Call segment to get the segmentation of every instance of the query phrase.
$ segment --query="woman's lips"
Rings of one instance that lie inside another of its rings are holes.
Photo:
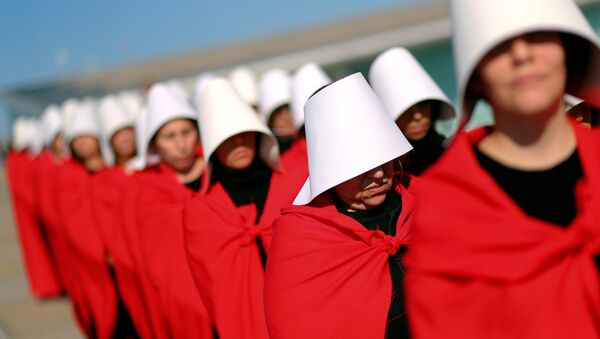
[[[512,85],[516,87],[528,87],[537,84],[541,80],[541,76],[533,74],[529,74],[527,75],[519,76],[515,79],[512,81]]]
[[[249,149],[244,147],[245,148],[240,148],[236,149],[232,152],[231,156],[235,158],[248,157],[252,154],[251,153]]]
[[[389,189],[389,185],[388,183],[384,183],[375,187],[367,189],[365,192],[366,193],[370,196],[374,196],[379,195],[385,193]]]

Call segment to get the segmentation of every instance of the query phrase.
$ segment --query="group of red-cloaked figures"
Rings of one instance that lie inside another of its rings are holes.
[[[37,298],[68,296],[76,321],[85,337],[98,338],[600,338],[600,136],[595,129],[600,105],[600,42],[574,1],[450,0],[459,118],[450,100],[407,49],[394,47],[376,57],[366,78],[358,72],[333,82],[317,63],[307,63],[291,73],[275,68],[256,78],[250,68],[238,67],[225,77],[203,72],[190,92],[179,82],[156,83],[145,93],[127,92],[98,98],[73,99],[46,108],[39,119],[17,118],[6,166],[16,222],[31,292]],[[495,123],[467,131],[466,126],[480,99],[489,105]],[[450,137],[437,132],[436,122],[453,118],[458,120],[457,131]]]

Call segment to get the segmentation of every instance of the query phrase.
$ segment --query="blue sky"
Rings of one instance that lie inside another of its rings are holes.
[[[83,0],[45,0],[33,1],[3,0],[0,5],[0,92],[3,88],[50,78],[131,63],[146,59],[260,36],[277,34],[312,25],[394,7],[413,4],[428,0],[314,0],[292,1],[260,0],[185,1],[179,0],[162,1],[122,0],[87,1]]]

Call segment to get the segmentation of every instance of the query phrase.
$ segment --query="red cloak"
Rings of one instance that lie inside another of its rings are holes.
[[[487,134],[485,129],[459,134],[444,156],[424,175],[419,187],[419,199],[415,211],[413,239],[414,245],[406,255],[407,273],[405,282],[409,324],[414,338],[600,338],[600,276],[593,260],[600,247],[600,134],[573,124],[584,176],[576,188],[577,217],[568,228],[561,228],[525,214],[478,163],[472,148]]]
[[[111,252],[117,285],[123,302],[131,317],[133,324],[141,338],[163,338],[166,334],[160,336],[164,331],[156,331],[155,328],[162,329],[160,322],[153,322],[151,317],[149,303],[144,292],[147,290],[148,280],[147,282],[143,257],[140,250],[137,222],[137,199],[139,195],[140,177],[147,175],[146,170],[135,173],[125,184],[121,193],[121,198],[117,214],[117,220],[113,232],[113,239],[107,243],[113,243]]]
[[[301,137],[293,143],[288,151],[281,155],[281,162],[285,170],[285,174],[289,181],[293,182],[301,184],[298,188],[297,192],[299,192],[306,179],[308,178],[308,167],[307,146],[305,137]]]
[[[71,259],[67,246],[63,228],[60,219],[57,196],[59,191],[58,183],[59,173],[62,161],[60,163],[54,160],[50,151],[46,150],[37,158],[37,185],[40,216],[42,222],[47,232],[48,238],[56,263],[60,278],[65,290],[69,291],[69,287],[74,278],[67,268]]]
[[[176,180],[175,172],[166,165],[160,164],[145,171],[145,175],[139,178],[140,183],[136,206],[138,232],[140,249],[146,274],[146,296],[148,300],[153,322],[161,322],[169,337],[180,338],[186,337],[203,338],[213,338],[213,327],[203,302],[195,286],[187,260],[184,246],[182,216],[185,199],[191,197],[195,193]]]
[[[410,219],[414,204],[413,183],[407,188],[399,185],[395,188],[402,196],[402,209],[398,219],[396,236],[387,235],[381,231],[370,231],[353,219],[339,212],[328,195],[321,195],[307,206],[293,206],[282,211],[282,216],[275,221],[273,240],[265,280],[265,312],[271,338],[384,338],[387,316],[392,296],[392,286],[388,258],[410,241]]]
[[[110,257],[114,251],[115,230],[119,216],[122,191],[130,177],[125,172],[123,166],[118,166],[111,168],[105,168],[93,176],[91,183],[92,201],[96,223],[104,247]]]
[[[116,321],[117,309],[117,303],[115,287],[106,259],[106,251],[97,227],[91,200],[91,185],[92,175],[80,164],[72,159],[65,162],[61,168],[59,179],[60,190],[58,195],[61,223],[63,224],[68,245],[73,255],[71,262],[76,275],[77,295],[72,298],[77,311],[87,309],[87,318],[84,322],[84,332],[88,334],[94,332],[97,338],[112,338]]]
[[[291,180],[281,172],[274,171],[271,178],[269,189],[263,212],[257,224],[255,224],[257,211],[254,204],[236,207],[222,186],[218,183],[213,185],[205,196],[188,199],[184,212],[185,241],[189,264],[197,287],[216,326],[219,335],[221,339],[268,338],[264,314],[263,297],[264,270],[256,241],[259,237],[265,249],[269,253],[273,221],[279,216],[282,207],[290,204],[299,190],[302,183]]]
[[[63,288],[49,241],[44,227],[41,223],[37,190],[36,164],[37,160],[27,151],[18,152],[12,151],[8,155],[6,161],[7,176],[12,198],[14,215],[31,292],[35,297],[44,298],[58,296],[63,293]]]

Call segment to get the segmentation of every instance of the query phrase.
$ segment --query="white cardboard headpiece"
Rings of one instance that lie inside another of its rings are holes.
[[[17,151],[22,151],[26,149],[28,145],[29,133],[27,123],[27,118],[23,117],[20,117],[15,120],[13,124],[12,137],[12,148]]]
[[[463,113],[463,124],[469,119],[478,98],[467,92],[468,83],[481,60],[495,47],[508,39],[531,32],[542,31],[550,31],[564,33],[581,38],[590,43],[592,55],[589,64],[580,64],[590,78],[578,84],[579,88],[573,94],[588,100],[582,93],[588,90],[587,86],[591,83],[600,84],[600,69],[597,64],[600,55],[598,37],[573,0],[529,0],[525,1],[517,0],[451,0],[450,6],[453,29],[452,40],[457,81],[459,107]]]
[[[316,63],[309,63],[300,67],[293,76],[292,81],[292,94],[291,109],[295,128],[300,129],[304,124],[304,106],[309,97],[320,88],[332,82],[330,78]]]
[[[30,118],[27,122],[28,134],[28,148],[31,154],[35,156],[39,155],[43,151],[44,147],[44,132],[42,124],[40,120],[34,118]]]
[[[209,82],[203,93],[199,115],[199,124],[205,159],[209,159],[218,147],[227,139],[237,134],[245,132],[256,132],[262,134],[258,148],[258,154],[269,167],[275,170],[280,169],[279,158],[279,150],[277,142],[271,132],[256,114],[254,110],[243,100],[228,81],[223,78],[215,78]],[[210,175],[211,166],[207,166],[207,174]]]
[[[186,101],[188,100],[188,93],[185,87],[179,81],[175,80],[171,80],[165,83],[170,88],[172,92],[179,96],[182,99]]]
[[[258,91],[256,77],[252,70],[246,67],[236,67],[230,74],[229,79],[231,83],[242,99],[247,103],[253,106],[258,105]]]
[[[71,123],[71,121],[75,114],[77,110],[80,103],[79,101],[73,98],[69,98],[63,103],[61,107],[61,112],[63,125],[62,126],[62,131],[63,136],[66,136],[66,132],[67,128]]]
[[[136,157],[130,160],[127,164],[130,168],[137,170],[141,170],[145,168],[146,162],[146,157],[141,155],[147,154],[147,147],[146,138],[145,134],[147,129],[147,122],[148,116],[146,108],[142,108],[137,117],[134,124],[134,129],[136,141],[136,149],[137,153]]]
[[[128,127],[133,127],[134,123],[134,119],[119,102],[115,96],[106,96],[101,102],[98,110],[101,129],[101,150],[104,161],[108,166],[113,166],[115,161],[111,141],[112,136],[121,129]]]
[[[155,164],[158,160],[155,156],[148,154],[148,147],[150,142],[160,128],[170,121],[178,119],[187,119],[197,121],[197,115],[193,108],[178,94],[173,92],[172,88],[168,85],[160,83],[156,83],[149,91],[148,96],[147,115],[146,130],[143,134],[145,140],[143,142],[146,152],[141,154],[141,161],[145,166]]]
[[[198,76],[194,85],[194,89],[193,102],[197,110],[199,110],[203,91],[211,80],[215,77],[212,73],[203,73]]]
[[[395,121],[414,105],[424,101],[433,100],[441,103],[440,119],[446,119],[454,117],[456,115],[451,102],[444,93],[410,52],[404,48],[393,48],[386,51],[377,57],[371,66],[369,73],[369,81],[373,89],[380,99],[388,112]]]
[[[307,144],[309,177],[294,201],[294,205],[302,205],[310,203],[315,197],[337,185],[401,156],[413,148],[387,112],[381,102],[360,73],[355,73],[332,84],[318,92],[308,100],[305,106],[306,120],[305,127]]]
[[[262,75],[259,85],[260,102],[259,106],[261,111],[264,115],[266,121],[268,121],[274,110],[282,106],[290,103],[291,97],[291,78],[288,72],[281,69],[273,69]]]
[[[93,102],[85,101],[78,104],[74,113],[66,127],[65,133],[66,145],[70,145],[73,140],[77,137],[85,135],[92,136],[98,138],[100,134],[100,130],[95,105]]]
[[[49,105],[44,111],[41,117],[42,124],[43,128],[43,139],[44,145],[48,147],[52,145],[53,142],[57,135],[61,132],[62,124],[62,118],[61,111],[59,107],[55,105]]]
[[[132,119],[136,119],[142,109],[143,103],[143,97],[139,92],[131,90],[132,91],[124,91],[118,94],[118,100],[120,105],[125,108],[127,112],[132,118]]]

